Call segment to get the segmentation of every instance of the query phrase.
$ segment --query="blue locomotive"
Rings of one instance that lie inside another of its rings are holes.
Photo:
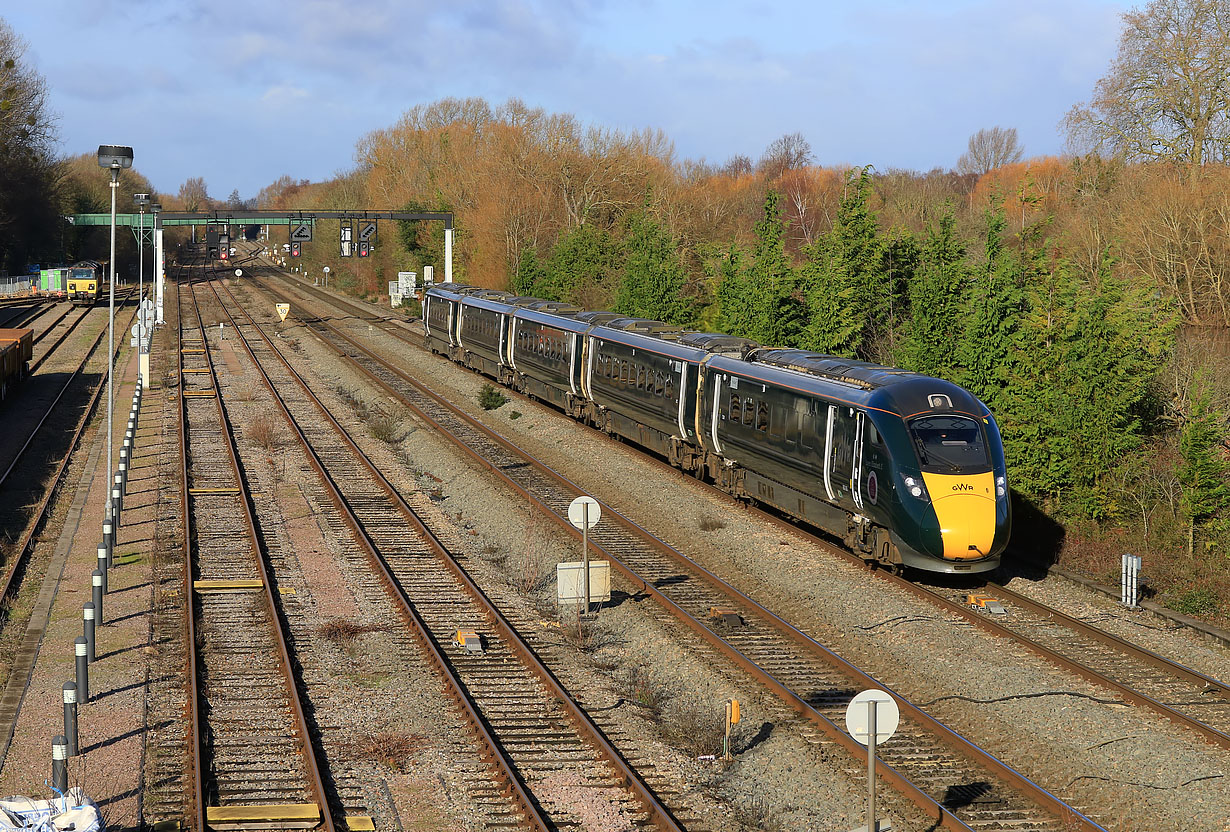
[[[792,349],[767,348],[745,338],[684,330],[667,324],[446,282],[429,288],[423,300],[426,346],[511,388],[548,403],[579,420],[659,454],[677,468],[711,482],[740,499],[765,504],[841,538],[847,547],[869,562],[898,570],[905,566],[942,573],[976,573],[996,569],[1011,532],[1010,505],[1002,445],[995,419],[976,397],[953,383],[898,369]]]

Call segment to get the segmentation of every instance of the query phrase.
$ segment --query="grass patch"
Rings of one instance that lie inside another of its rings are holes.
[[[523,414],[518,411],[514,410],[509,412],[509,420],[516,420],[522,417]]]
[[[376,439],[389,444],[396,444],[399,440],[401,429],[401,421],[395,417],[384,415],[380,415],[371,419],[368,423],[369,432]]]
[[[617,639],[613,633],[595,621],[588,621],[578,617],[574,620],[562,623],[561,630],[564,642],[582,653],[591,653],[615,643]]]
[[[629,667],[617,677],[623,694],[630,702],[648,711],[655,720],[659,719],[667,702],[673,695],[668,686],[646,667],[638,665]]]
[[[490,384],[484,384],[480,390],[477,399],[479,404],[483,409],[488,411],[498,409],[508,402],[508,398],[500,391]]]
[[[721,753],[725,732],[725,717],[723,703],[717,702],[705,708],[696,703],[675,702],[673,706],[664,710],[661,722],[664,736],[671,745],[693,756]]]
[[[719,517],[715,517],[710,515],[705,515],[700,518],[698,522],[698,527],[703,531],[710,532],[720,530],[726,528],[727,524],[726,520]]]

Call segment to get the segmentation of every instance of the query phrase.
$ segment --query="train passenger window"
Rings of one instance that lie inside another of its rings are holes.
[[[647,374],[645,366],[637,365],[637,376],[636,385],[638,390],[645,390],[647,386],[647,380],[646,382]]]
[[[629,362],[622,360],[620,362],[620,373],[619,380],[621,384],[626,385],[629,380]]]
[[[665,374],[661,372],[655,372],[655,395],[660,397],[664,395],[665,380],[664,376]]]
[[[772,437],[779,439],[784,438],[785,420],[786,413],[782,408],[776,407],[772,407],[770,414],[770,419],[769,432]]]
[[[732,392],[730,397],[729,410],[731,420],[734,422],[740,421],[742,412],[741,407],[741,401],[739,395],[736,393]]]
[[[755,426],[756,430],[763,432],[767,432],[769,428],[770,417],[769,416],[769,407],[766,401],[760,400],[757,406],[756,419]]]
[[[754,422],[755,402],[754,398],[748,397],[744,401],[742,416],[742,423],[747,426],[752,426]]]
[[[665,395],[667,399],[674,399],[674,385],[673,376],[667,373],[665,380]]]

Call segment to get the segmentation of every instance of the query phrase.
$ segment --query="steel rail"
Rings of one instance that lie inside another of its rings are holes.
[[[33,521],[28,523],[25,531],[13,549],[16,555],[6,567],[3,578],[0,582],[0,606],[7,605],[17,581],[17,577],[24,566],[32,549],[31,542],[45,521],[54,495],[60,486],[68,467],[71,456],[78,446],[105,389],[107,372],[104,370],[98,383],[78,422],[67,448],[36,510]],[[100,345],[108,329],[103,327],[78,366],[65,382],[28,438],[0,479],[0,486],[6,481],[32,443],[45,422],[51,415],[73,381],[78,377]],[[113,359],[117,358],[122,350],[122,344],[116,344]],[[135,309],[130,321],[137,317]]]
[[[987,633],[1013,641],[1051,663],[1086,680],[1115,692],[1127,701],[1194,731],[1203,738],[1223,748],[1230,748],[1230,735],[1105,674],[1072,657],[1047,647],[1008,626],[975,611],[905,577],[881,570],[869,570],[876,577],[967,621]],[[1178,679],[1224,697],[1230,692],[1230,685],[1198,672],[1008,589],[988,580],[983,586],[1040,616],[1048,617],[1071,630]],[[820,534],[797,525],[760,505],[743,505],[782,528],[798,534],[857,565],[866,566],[862,559],[831,543]],[[397,319],[374,315],[345,299],[327,294],[294,278],[290,279],[303,290],[363,313],[363,320],[380,323],[383,331],[417,347],[410,334],[389,326]],[[681,474],[676,468],[650,454],[642,453],[645,458],[670,471]],[[728,493],[706,482],[694,480],[705,487],[730,498]]]
[[[468,594],[483,610],[487,618],[521,660],[547,687],[569,714],[580,733],[596,746],[601,757],[615,767],[625,784],[646,810],[652,823],[661,829],[681,832],[681,828],[668,811],[602,732],[485,593],[478,587],[434,532],[426,526],[397,490],[362,451],[264,331],[224,285],[226,293],[338,436],[378,484],[435,555],[462,584]],[[299,438],[347,524],[363,542],[364,548],[382,580],[401,601],[404,611],[413,617],[425,640],[430,643],[434,642],[410,601],[389,570],[388,565],[336,486],[334,481],[249,346],[245,337],[244,345],[270,391],[280,404],[284,417]],[[500,750],[501,767],[511,776],[515,766]],[[545,830],[550,822],[538,813],[535,806],[534,818]],[[448,677],[459,693],[465,689],[448,669]],[[239,328],[229,310],[222,307],[238,333]],[[512,777],[520,794],[529,800],[520,789],[520,777]],[[443,658],[433,644],[432,651],[443,666]],[[211,286],[217,294],[218,287],[212,282]],[[466,710],[473,712],[467,701]]]
[[[865,756],[865,749],[799,696],[629,568],[613,552],[606,552],[613,565],[713,647],[783,699],[791,707],[823,731],[854,756]],[[1101,826],[986,751],[952,731],[901,696],[893,693],[902,711],[955,752],[996,775],[1057,818],[1069,819],[1081,830],[1102,830]],[[889,690],[878,682],[641,527],[608,507],[612,517],[625,531],[692,572],[716,590],[735,599],[774,630],[824,660],[841,666],[851,678]],[[311,324],[320,327],[416,389],[510,453],[522,457],[566,491],[579,496],[586,491],[516,446],[513,442],[456,407],[318,316]],[[386,382],[359,366],[374,382],[445,435],[473,459],[547,514],[568,534],[580,538],[580,533],[558,512],[530,492]],[[887,780],[946,828],[968,829],[962,821],[885,762],[877,764]],[[264,287],[275,294],[281,294],[268,286]]]
[[[305,766],[309,776],[308,787],[319,805],[324,832],[336,832],[316,755],[316,751],[304,712],[282,624],[252,511],[251,496],[238,461],[233,430],[222,403],[199,305],[196,299],[190,272],[188,278],[189,294],[194,305],[210,379],[216,394],[213,398],[225,438],[225,448],[240,491],[240,501],[243,507],[243,520],[251,542],[278,651],[278,662],[296,727],[300,735]],[[193,765],[196,772],[198,822],[200,832],[207,828],[199,724],[199,689],[194,682],[192,699],[193,737]],[[190,512],[184,515],[186,564],[185,579],[189,593],[185,596],[188,615],[192,616],[193,596],[191,592],[194,518]],[[183,323],[180,319],[181,441],[186,439],[186,399],[183,395],[183,356],[182,345]],[[188,501],[188,446],[185,442],[181,446],[183,501]],[[189,634],[190,675],[195,682],[198,655],[194,628]]]
[[[62,321],[75,309],[81,308],[69,304],[67,309],[54,320],[50,322],[44,330],[34,337],[33,343],[37,344],[42,340]]]
[[[54,307],[58,301],[51,301],[45,298],[33,298],[25,300],[27,303],[32,302],[36,305],[34,309],[16,312],[10,315],[0,322],[0,327],[7,327],[21,328],[37,319]],[[20,302],[13,302],[12,307],[23,305]]]
[[[41,355],[31,368],[31,373],[36,372],[43,364],[89,314],[95,307],[70,307],[61,318],[52,324],[52,328],[75,309],[84,309],[85,313],[75,320]],[[35,345],[45,336],[51,332],[51,328],[47,328],[39,337],[34,339]],[[125,302],[131,297],[133,290],[129,290],[122,298],[120,302]],[[130,320],[135,320],[140,311],[138,306]]]

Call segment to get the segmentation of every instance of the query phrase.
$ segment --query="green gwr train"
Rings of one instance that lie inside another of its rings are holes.
[[[996,569],[1011,532],[1009,494],[1001,439],[993,416],[975,396],[953,383],[898,369],[798,350],[766,348],[750,340],[714,333],[689,332],[666,324],[455,284],[439,284],[425,292],[423,315],[428,347],[594,426],[657,453],[682,470],[708,480],[734,496],[767,505],[835,535],[867,561],[898,570],[906,566],[934,572],[975,573]]]

